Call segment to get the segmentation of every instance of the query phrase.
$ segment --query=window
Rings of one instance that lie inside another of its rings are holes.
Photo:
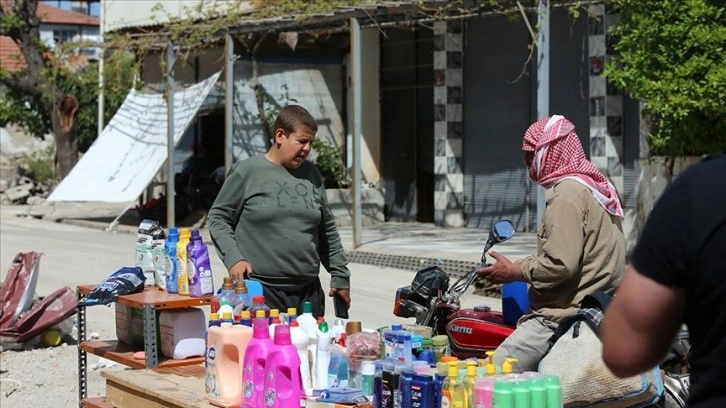
[[[56,44],[61,44],[69,41],[73,41],[74,37],[78,35],[78,31],[73,29],[60,29],[58,30],[53,30],[53,38]]]

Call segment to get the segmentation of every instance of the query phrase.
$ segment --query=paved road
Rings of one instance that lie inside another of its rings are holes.
[[[63,286],[75,287],[80,284],[91,284],[99,282],[121,267],[134,265],[134,234],[111,232],[77,226],[19,217],[8,211],[0,211],[0,276],[4,277],[16,253],[23,251],[36,251],[44,253],[40,263],[40,275],[37,289],[38,295],[45,295]],[[409,284],[414,272],[389,268],[351,263],[353,304],[350,313],[352,319],[361,320],[365,327],[378,327],[397,320],[391,313],[392,303],[396,288]],[[89,313],[93,325],[98,319],[97,331],[104,335],[113,335],[113,308],[93,307]],[[488,304],[499,310],[499,300],[471,295],[464,298],[464,305]],[[226,272],[218,256],[212,255],[212,268],[215,282],[218,286]],[[329,283],[328,274],[322,269],[321,274],[324,287]],[[333,310],[332,301],[326,306],[329,313]]]

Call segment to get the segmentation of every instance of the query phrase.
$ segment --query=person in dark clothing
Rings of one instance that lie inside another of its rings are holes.
[[[275,122],[273,145],[265,155],[251,157],[233,165],[208,215],[210,234],[219,255],[234,280],[253,279],[262,283],[268,307],[287,311],[288,306],[302,310],[303,301],[312,302],[314,317],[324,316],[325,296],[319,277],[321,263],[331,275],[329,296],[339,296],[350,307],[350,274],[336,224],[328,207],[323,178],[313,163],[306,160],[317,131],[317,124],[308,111],[299,106],[291,105],[282,109]]]
[[[726,177],[726,156],[720,156],[692,166],[679,176],[658,201],[648,219],[632,256],[631,263],[612,303],[606,312],[602,325],[603,359],[614,374],[623,377],[632,376],[653,367],[665,356],[681,324],[685,322],[689,330],[692,348],[689,358],[691,369],[691,384],[688,407],[726,407]]]

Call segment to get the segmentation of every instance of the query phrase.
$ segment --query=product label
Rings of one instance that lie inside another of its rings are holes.
[[[422,403],[423,394],[420,386],[411,385],[411,398],[412,408],[420,408],[423,406]]]
[[[266,389],[265,392],[264,396],[264,400],[265,406],[266,406],[270,407],[274,405],[276,395],[275,394],[275,390],[273,389]]]
[[[381,395],[381,407],[384,408],[392,408],[393,406],[392,392],[387,383],[382,384]]]
[[[451,400],[449,395],[445,394],[442,396],[441,403],[441,408],[451,408]]]
[[[214,346],[210,346],[207,351],[205,362],[206,362],[205,377],[205,391],[207,395],[213,398],[217,398],[221,396],[221,393],[217,385],[216,370],[215,364],[216,350]]]

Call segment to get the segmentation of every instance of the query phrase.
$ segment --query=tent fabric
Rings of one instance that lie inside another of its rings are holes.
[[[167,106],[164,94],[144,94],[131,90],[125,101],[94,143],[48,198],[49,201],[80,201],[124,203],[136,200],[157,173],[167,158]],[[178,144],[186,130],[217,81],[221,71],[201,82],[180,91],[174,92],[174,144]]]

